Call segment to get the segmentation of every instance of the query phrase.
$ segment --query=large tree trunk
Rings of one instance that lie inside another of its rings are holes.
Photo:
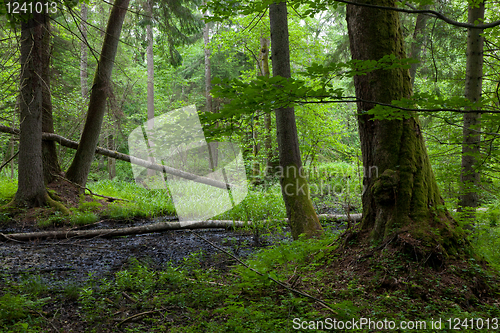
[[[321,234],[323,230],[320,224],[309,195],[309,187],[302,167],[294,112],[294,108],[275,109],[277,129],[277,137],[281,168],[283,173],[281,180],[282,192],[291,229],[293,238],[297,239],[301,233],[309,237]],[[269,10],[272,50],[273,76],[280,76],[286,78],[291,78],[289,50],[289,39],[287,17],[287,7],[285,1],[269,5]]]
[[[464,115],[462,155],[460,185],[459,210],[464,210],[466,218],[473,222],[475,209],[478,205],[478,187],[480,180],[480,175],[477,164],[480,151],[480,133],[479,135],[481,114],[473,112],[465,113]],[[483,31],[479,29],[468,29],[465,97],[472,102],[477,102],[481,99],[482,91],[483,63],[483,50],[484,40],[482,36]],[[484,17],[485,5],[482,1],[478,7],[469,7],[468,12],[468,22],[473,24],[478,21],[481,22]]]
[[[43,70],[43,39],[46,20],[45,15],[34,13],[32,17],[21,24],[21,87],[20,110],[20,136],[18,166],[18,189],[14,199],[16,204],[31,207],[39,207],[45,204],[47,195],[44,183],[42,157],[42,106],[43,100],[42,96],[43,90],[41,77]]]
[[[86,182],[97,145],[104,115],[106,110],[106,102],[111,88],[110,83],[111,76],[122,26],[129,4],[129,0],[116,0],[110,14],[100,58],[94,78],[85,125],[77,151],[71,165],[66,173],[66,177],[79,185],[84,186]]]
[[[406,231],[414,237],[429,245],[452,252],[458,251],[459,238],[455,229],[456,223],[446,211],[430,164],[417,116],[401,120],[374,120],[372,116],[365,113],[374,107],[373,103],[365,102],[358,102],[358,121],[364,168],[363,218],[360,230],[369,232],[369,242],[379,242],[396,233]],[[399,14],[395,11],[383,10],[353,5],[347,5],[347,20],[352,58],[362,60],[377,60],[386,55],[394,54],[399,58],[405,58],[405,54],[399,18]],[[376,71],[355,77],[354,81],[357,98],[367,101],[390,103],[394,100],[411,97],[411,81],[408,69],[377,70]],[[365,3],[395,7],[395,0],[365,1]]]
[[[50,32],[50,22],[48,19],[43,29],[42,52],[42,102],[42,131],[48,133],[54,133],[54,128],[52,112],[52,106],[50,86],[50,69],[51,57]],[[47,184],[51,182],[62,172],[59,163],[55,141],[42,140],[42,154],[43,164],[44,182]]]

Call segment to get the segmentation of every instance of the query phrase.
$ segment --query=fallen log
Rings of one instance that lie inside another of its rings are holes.
[[[127,162],[144,167],[148,169],[155,170],[186,179],[207,185],[223,189],[227,189],[236,186],[234,185],[209,178],[193,174],[169,167],[161,165],[145,160],[111,150],[100,147],[97,147],[95,153]],[[45,140],[56,141],[61,145],[76,150],[78,147],[78,143],[56,134],[43,132],[42,135],[42,139]],[[18,135],[19,133],[19,129],[8,127],[0,124],[0,132]]]
[[[5,241],[13,240],[18,241],[27,241],[37,239],[58,239],[81,238],[89,238],[98,237],[107,238],[143,234],[173,230],[191,229],[214,228],[225,228],[242,227],[249,224],[241,221],[234,221],[215,220],[211,221],[203,221],[167,222],[163,222],[134,227],[110,229],[80,230],[45,231],[26,233],[20,233],[6,234],[0,233],[0,240]]]
[[[28,241],[38,239],[58,239],[81,238],[89,238],[98,237],[107,238],[151,233],[172,230],[195,229],[222,228],[228,229],[233,228],[241,228],[247,226],[251,226],[251,222],[224,220],[211,220],[207,221],[195,221],[173,222],[163,222],[134,227],[110,229],[80,230],[45,231],[26,233],[18,233],[6,234],[0,233],[0,241]],[[347,221],[347,215],[325,214],[318,215],[320,220],[337,221],[335,222]],[[351,214],[351,221],[357,221],[361,220],[361,214]]]
[[[350,214],[349,218],[347,215],[339,214],[319,214],[318,217],[320,221],[324,221],[343,222],[348,221],[350,216],[351,221],[357,222],[361,221],[362,217],[362,214]]]

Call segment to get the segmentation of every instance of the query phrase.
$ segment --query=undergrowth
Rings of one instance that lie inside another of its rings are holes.
[[[301,239],[297,241],[286,241],[258,251],[244,261],[248,267],[238,264],[228,271],[220,271],[214,268],[202,268],[200,260],[204,257],[192,252],[179,266],[169,265],[160,270],[154,267],[149,260],[131,258],[128,264],[112,276],[98,279],[89,274],[89,279],[82,286],[68,285],[64,288],[44,286],[44,281],[37,277],[4,283],[0,304],[8,310],[0,319],[0,328],[17,332],[21,326],[32,332],[44,332],[49,325],[45,319],[49,316],[54,324],[64,320],[57,308],[50,306],[47,297],[54,297],[51,302],[61,305],[77,301],[79,321],[84,323],[86,332],[290,332],[295,330],[319,332],[319,327],[333,321],[352,322],[367,318],[378,323],[391,321],[398,325],[404,321],[419,326],[418,332],[453,331],[446,325],[459,322],[460,332],[477,332],[464,324],[465,319],[477,324],[482,320],[500,318],[499,305],[483,302],[468,288],[477,280],[494,286],[498,281],[494,274],[472,260],[449,261],[446,270],[437,271],[421,262],[417,262],[409,255],[389,247],[372,256],[360,260],[359,248],[342,248],[336,233],[328,232],[320,239]],[[398,329],[374,330],[365,326],[357,332],[386,331],[397,332],[416,331]],[[296,290],[324,301],[324,306],[309,297],[301,296]],[[438,330],[430,328],[440,318],[443,328]],[[276,284],[272,279],[280,281],[289,288]],[[229,264],[237,263],[228,256]]]

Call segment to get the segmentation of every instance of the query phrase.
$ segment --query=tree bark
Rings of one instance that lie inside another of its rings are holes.
[[[88,16],[88,11],[86,3],[82,3],[81,8],[81,20],[80,28],[82,36],[80,56],[80,75],[81,93],[83,100],[86,100],[88,93],[88,87],[87,83],[88,75],[88,63],[87,40],[87,23],[86,23]]]
[[[417,16],[413,36],[410,53],[410,57],[420,62],[421,58],[421,52],[424,46],[424,37],[423,33],[425,29],[427,21],[430,16],[429,15],[419,14]],[[410,73],[412,88],[415,81],[416,73],[420,63],[411,64]],[[426,10],[431,7],[427,5],[422,8]]]
[[[205,73],[205,80],[206,102],[206,112],[213,112],[212,101],[212,97],[210,93],[211,89],[211,73],[210,52],[209,45],[210,39],[209,34],[210,36],[210,31],[209,24],[206,22],[203,30],[204,46]],[[204,14],[208,16],[208,13]]]
[[[277,129],[277,138],[282,176],[280,180],[284,200],[293,238],[297,239],[301,233],[311,237],[322,234],[323,230],[320,224],[309,195],[309,187],[302,167],[294,112],[294,108],[275,109]],[[270,26],[272,49],[273,76],[280,76],[286,78],[291,78],[289,47],[289,40],[286,2],[272,3],[269,7]]]
[[[478,159],[480,152],[480,145],[481,139],[479,134],[481,119],[481,114],[474,112],[464,114],[462,153],[460,184],[459,209],[465,213],[464,217],[468,219],[470,223],[474,223],[475,210],[478,205],[478,186],[480,182],[480,174],[478,168]],[[482,35],[483,31],[479,29],[468,29],[465,96],[469,101],[474,102],[480,101],[482,94],[483,60],[483,51],[484,39]],[[478,20],[480,24],[484,18],[485,5],[484,1],[474,8],[469,6],[468,13],[468,22],[473,24]]]
[[[109,157],[108,158],[107,163],[108,169],[109,179],[112,180],[116,177],[116,162],[115,158]],[[112,134],[110,134],[107,139],[108,143],[108,149],[112,151],[115,149],[115,145],[114,138]]]
[[[51,58],[52,52],[50,42],[50,21],[47,19],[45,23],[43,31],[42,48],[42,110],[42,132],[54,133],[54,128],[52,110],[50,79]],[[52,182],[56,177],[57,175],[61,174],[61,169],[59,163],[55,141],[46,140],[42,140],[42,148],[43,170],[45,184]]]
[[[42,154],[42,116],[43,90],[41,77],[43,70],[43,39],[46,17],[42,14],[34,13],[31,18],[21,23],[21,85],[20,112],[20,136],[18,166],[18,188],[14,200],[16,204],[31,207],[42,207],[46,202],[47,193],[44,184]]]
[[[66,174],[68,179],[82,186],[85,186],[99,138],[103,119],[106,109],[106,102],[109,95],[110,87],[110,81],[122,26],[129,4],[129,0],[116,0],[111,11],[107,27],[102,50],[94,78],[85,125],[76,154]]]
[[[365,113],[375,106],[367,102],[358,102],[358,122],[364,168],[363,217],[360,229],[369,233],[368,242],[380,242],[396,232],[406,231],[414,237],[428,245],[454,253],[460,251],[461,234],[456,229],[456,223],[445,209],[428,157],[418,118],[414,115],[402,120],[374,120],[372,116]],[[405,54],[398,12],[353,5],[347,5],[347,20],[352,58],[362,60],[377,60],[386,55],[394,54],[399,58],[405,58]],[[397,68],[388,70],[379,70],[354,77],[355,90],[357,98],[367,101],[390,103],[394,100],[411,97],[411,81],[408,69]],[[372,1],[362,2],[364,3],[395,7],[395,0]]]
[[[266,157],[265,166],[266,164],[266,173],[272,174],[275,167],[275,154],[272,145],[272,116],[270,113],[266,113],[264,119],[265,134],[264,141],[264,145]],[[260,43],[260,47],[259,58],[261,74],[263,76],[268,77],[270,76],[269,61],[269,39],[261,36]]]
[[[10,174],[10,178],[13,180],[15,178],[14,165],[14,159],[11,159],[10,164],[10,170],[11,168]],[[11,137],[10,142],[10,146],[11,156],[14,156],[15,152],[15,144],[14,139],[15,138]],[[15,116],[13,116],[12,126],[16,125],[15,124]]]

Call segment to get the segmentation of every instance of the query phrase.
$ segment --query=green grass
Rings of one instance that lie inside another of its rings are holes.
[[[263,190],[258,189],[254,190],[250,190],[244,200],[233,208],[221,214],[214,217],[213,219],[236,220],[262,221],[276,219],[282,219],[286,217],[286,211],[280,188],[279,186],[276,186]]]
[[[378,285],[386,274],[398,274],[399,270],[404,271],[408,265],[417,265],[403,255],[392,257],[382,251],[379,255],[366,259],[376,264],[371,268],[375,274],[369,281],[349,272],[361,262],[352,261],[350,267],[344,267],[339,281],[331,278],[333,272],[329,266],[338,260],[337,243],[337,234],[328,232],[321,239],[300,239],[296,241],[286,241],[255,253],[245,261],[248,266],[262,273],[263,277],[241,265],[236,265],[229,271],[219,271],[215,268],[201,269],[200,261],[203,256],[193,253],[179,266],[168,266],[160,270],[155,269],[145,260],[130,259],[129,263],[113,275],[100,279],[90,277],[83,285],[65,284],[52,284],[51,290],[43,279],[35,276],[5,283],[0,288],[0,305],[3,311],[0,317],[0,330],[18,332],[44,332],[51,327],[38,313],[49,307],[49,299],[57,308],[76,301],[78,309],[78,320],[85,322],[86,332],[129,332],[294,332],[294,318],[310,323],[329,318],[346,321],[363,317],[382,321],[386,318],[393,321],[424,320],[429,325],[431,317],[445,321],[449,318],[494,318],[500,316],[499,308],[488,306],[476,306],[466,309],[457,305],[463,301],[460,290],[452,290],[443,297],[424,300],[414,296],[413,291],[422,289],[422,280],[432,278],[427,283],[442,291],[440,274],[426,275],[416,266],[411,278],[406,289],[378,291]],[[283,281],[297,289],[319,298],[326,302],[335,314],[312,300],[287,290],[271,281],[270,277]],[[478,265],[473,265],[467,270],[450,266],[447,270],[455,270],[462,276],[478,277],[484,274]],[[49,317],[56,323],[68,319],[61,316],[65,312],[55,309]],[[118,322],[139,313],[149,314],[118,327]],[[463,333],[477,331],[461,327]],[[427,330],[418,332],[435,332],[428,326]],[[366,328],[358,332],[370,332]],[[345,286],[340,289],[336,283]]]
[[[14,196],[17,190],[17,180],[12,180],[9,178],[4,177],[0,177],[0,206],[9,202],[11,201]]]
[[[171,198],[169,194],[168,190],[148,190],[133,183],[118,181],[102,180],[104,181],[92,182],[87,185],[94,193],[128,200],[126,201],[116,201],[108,206],[108,208],[104,213],[105,216],[118,219],[136,217],[152,217],[168,215],[175,215],[175,209]]]

